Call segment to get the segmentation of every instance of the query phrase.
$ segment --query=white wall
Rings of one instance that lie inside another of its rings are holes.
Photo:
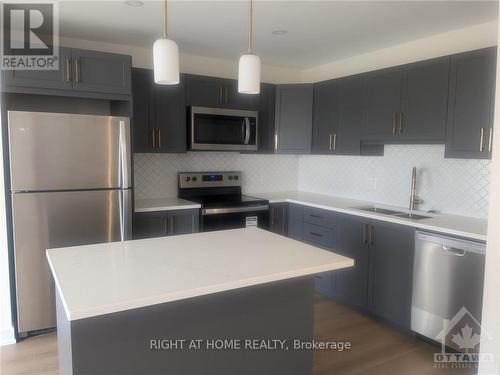
[[[345,76],[413,62],[451,54],[497,45],[497,22],[487,23],[452,31],[393,46],[344,59],[337,60],[330,63],[306,69],[301,72],[301,82],[313,82]]]
[[[218,59],[214,58],[180,54],[180,70],[184,73],[216,76],[226,78],[237,78],[238,61]],[[108,43],[61,37],[60,44],[69,47],[102,51],[116,53],[127,54],[132,56],[132,63],[134,67],[148,68],[152,68],[152,49],[139,47]],[[261,69],[262,81],[270,83],[288,83],[300,81],[300,71],[296,69],[263,64]]]
[[[494,356],[494,364],[481,363],[479,369],[479,374],[483,375],[488,374],[500,375],[500,294],[499,290],[500,284],[500,274],[498,270],[500,263],[500,225],[500,132],[494,132],[492,166],[491,191],[488,224],[487,243],[486,264],[482,320],[482,329],[490,335],[492,339],[484,339],[484,333],[481,348],[481,353],[492,353]],[[500,49],[497,56],[496,94],[495,117],[495,128],[500,130]],[[500,26],[498,32],[498,37],[500,41]]]

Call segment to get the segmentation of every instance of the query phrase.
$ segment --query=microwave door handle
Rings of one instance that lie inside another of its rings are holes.
[[[245,136],[244,143],[246,146],[249,142],[250,138],[250,122],[248,117],[247,116],[244,120],[245,126]]]

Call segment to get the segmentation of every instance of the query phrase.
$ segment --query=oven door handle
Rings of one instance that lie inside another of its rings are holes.
[[[203,216],[220,214],[235,213],[253,212],[260,211],[264,211],[269,210],[269,205],[265,204],[267,205],[250,206],[242,207],[236,207],[216,208],[212,208],[202,209],[202,214]]]
[[[248,117],[245,117],[244,119],[245,129],[245,133],[244,144],[247,145],[248,145],[250,138],[250,122]]]

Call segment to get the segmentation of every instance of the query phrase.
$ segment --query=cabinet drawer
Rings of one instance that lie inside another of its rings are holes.
[[[333,229],[320,226],[308,223],[304,223],[303,231],[302,235],[304,241],[308,242],[317,246],[322,247],[329,249],[333,247],[335,243],[335,233]]]
[[[327,210],[313,208],[305,207],[303,217],[304,222],[319,225],[330,228],[335,228],[334,218],[334,214]]]

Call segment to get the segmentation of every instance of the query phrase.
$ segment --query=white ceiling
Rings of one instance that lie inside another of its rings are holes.
[[[254,50],[262,59],[264,63],[299,68],[308,68],[338,59],[352,56],[435,34],[491,21],[497,18],[498,1],[417,1],[390,1],[386,2],[372,1],[254,1]],[[246,49],[247,15],[248,3],[243,1],[169,1],[169,36],[178,42],[180,53],[228,59],[236,59]],[[123,1],[60,1],[60,31],[63,36],[75,38],[145,47],[150,47],[161,33],[163,2],[145,0],[143,7],[130,7]],[[272,35],[272,30],[287,29],[289,34],[283,36]]]

